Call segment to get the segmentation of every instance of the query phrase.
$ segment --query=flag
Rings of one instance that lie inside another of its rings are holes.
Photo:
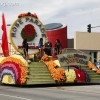
[[[2,13],[2,27],[1,27],[3,32],[2,37],[2,48],[4,56],[8,56],[9,54],[8,41],[6,28],[6,24],[5,20],[4,13]]]

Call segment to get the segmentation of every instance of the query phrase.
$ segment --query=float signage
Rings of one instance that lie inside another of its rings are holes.
[[[43,33],[44,34],[46,33],[44,25],[43,25],[39,19],[31,16],[24,16],[22,17],[17,19],[12,25],[10,31],[10,41],[13,46],[15,50],[21,53],[23,52],[22,49],[22,43],[24,38],[27,38],[29,47],[29,54],[33,54],[37,52],[38,52],[38,47],[39,39],[43,37]]]
[[[60,61],[61,66],[65,66],[76,65],[87,65],[90,58],[90,56],[85,54],[79,53],[64,53],[66,54],[62,54],[58,55],[59,63]]]

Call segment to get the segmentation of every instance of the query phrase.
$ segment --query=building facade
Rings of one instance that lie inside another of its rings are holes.
[[[74,35],[74,49],[83,51],[84,52],[90,55],[91,56],[90,59],[93,63],[100,61],[100,33],[94,32],[90,33],[86,32],[75,32]]]

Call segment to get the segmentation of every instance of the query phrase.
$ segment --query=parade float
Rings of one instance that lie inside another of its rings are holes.
[[[74,52],[66,52],[69,50],[66,48],[63,49],[61,54],[55,56],[55,58],[44,54],[43,52],[42,57],[39,57],[39,55],[38,42],[41,37],[44,39],[44,44],[45,42],[46,34],[46,30],[44,26],[37,16],[36,14],[26,13],[22,13],[24,14],[20,14],[17,19],[11,26],[10,32],[9,33],[9,37],[11,44],[18,53],[18,54],[9,55],[9,56],[0,58],[0,83],[3,84],[11,84],[20,85],[24,85],[47,84],[55,84],[74,83],[83,83],[100,82],[100,71],[93,63],[89,61],[90,57],[90,55],[88,55],[82,52],[75,50],[72,51]],[[24,38],[27,38],[29,46],[29,57],[26,59],[24,58],[22,48],[22,42]]]

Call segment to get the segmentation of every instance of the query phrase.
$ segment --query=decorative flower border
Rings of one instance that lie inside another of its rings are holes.
[[[44,55],[41,59],[41,61],[43,61],[47,66],[51,74],[51,75],[56,82],[59,83],[65,83],[66,79],[65,74],[65,72],[63,68],[57,68],[57,65],[52,61],[53,60],[49,61],[48,55]]]
[[[0,74],[0,83],[2,81],[3,75],[7,75],[11,74],[11,77],[12,75],[16,84],[25,84],[26,83],[26,79],[28,72],[27,74],[28,70],[27,67],[25,65],[20,59],[13,57],[9,57],[11,56],[8,57],[1,61]]]
[[[97,68],[93,63],[89,61],[88,63],[88,67],[95,71],[96,71],[96,73],[100,74],[100,69]]]
[[[37,15],[35,14],[37,13],[32,14],[29,12],[27,13],[22,13],[18,15],[18,19],[19,18],[26,16],[30,16],[34,17],[38,19]]]

